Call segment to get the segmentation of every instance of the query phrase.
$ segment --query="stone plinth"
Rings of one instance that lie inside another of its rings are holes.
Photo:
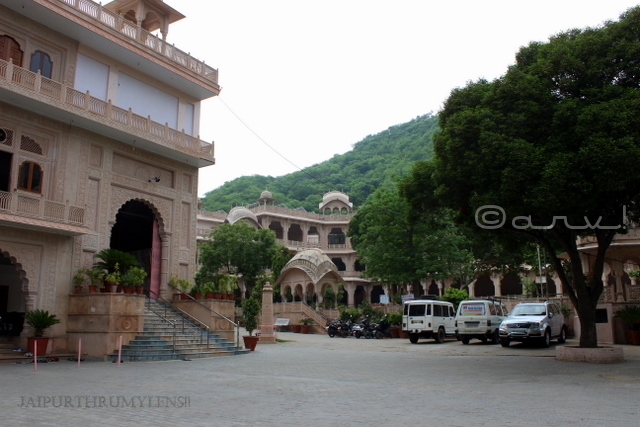
[[[216,334],[230,342],[235,342],[236,338],[236,334],[234,325],[222,317],[223,316],[234,321],[235,313],[235,304],[234,300],[202,299],[196,302],[191,300],[173,301],[172,305],[183,310],[208,326],[211,332]]]
[[[618,363],[624,361],[623,348],[621,347],[608,347],[586,348],[582,348],[574,346],[560,346],[556,348],[556,356],[557,360],[571,362],[605,363]]]
[[[144,326],[144,295],[128,294],[97,293],[94,294],[69,295],[68,321],[67,334],[68,339],[67,344],[69,352],[76,353],[78,345],[78,338],[82,338],[82,353],[90,356],[103,357],[117,349],[119,336],[123,337],[122,344],[126,344],[142,331]]]
[[[262,295],[262,307],[259,328],[260,330],[259,343],[276,343],[276,336],[274,332],[274,328],[273,299],[273,290],[269,282],[266,282],[263,288]]]

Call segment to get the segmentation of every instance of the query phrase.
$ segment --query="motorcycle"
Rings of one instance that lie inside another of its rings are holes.
[[[389,336],[390,334],[390,324],[386,318],[387,317],[385,317],[380,320],[376,326],[374,333],[375,338],[380,339],[381,339],[385,336]]]

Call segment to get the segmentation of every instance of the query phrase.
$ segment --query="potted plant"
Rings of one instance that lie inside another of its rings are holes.
[[[108,272],[104,277],[105,287],[107,288],[107,292],[118,292],[118,289],[121,285],[121,275],[118,262],[116,263],[112,272]]]
[[[636,285],[637,283],[638,278],[640,278],[640,270],[631,270],[627,272],[627,274],[631,280],[632,284],[632,285]]]
[[[389,314],[388,319],[390,326],[390,333],[392,338],[398,338],[400,337],[402,318],[402,312],[393,313]]]
[[[85,272],[89,278],[90,282],[88,288],[90,293],[96,293],[99,286],[103,280],[103,275],[104,271],[94,268],[92,269],[87,269]]]
[[[220,276],[218,283],[219,283],[220,292],[225,295],[226,295],[226,299],[233,300],[235,297],[234,291],[238,288],[237,277],[229,274],[224,274]]]
[[[625,324],[627,329],[625,331],[627,342],[633,345],[640,345],[640,306],[634,306],[628,305],[617,311],[615,316],[621,319]]]
[[[43,337],[45,330],[54,325],[60,323],[60,320],[53,314],[51,314],[47,311],[39,309],[28,311],[25,315],[25,322],[34,329],[34,337],[28,337],[28,347],[29,351],[37,356],[41,356],[46,354],[47,344],[48,346],[49,337]],[[37,343],[37,354],[34,350],[36,341]]]
[[[74,286],[74,290],[76,294],[80,294],[83,293],[84,285],[87,277],[86,274],[86,270],[83,268],[81,268],[76,271],[72,278],[72,281]]]
[[[301,328],[300,326],[300,332],[305,334],[309,333],[310,327],[310,325],[314,322],[313,319],[307,317],[300,319]]]
[[[203,294],[203,285],[197,284],[192,287],[190,291],[190,295],[195,299],[197,300],[202,298]]]
[[[133,293],[134,289],[139,294],[143,292],[143,284],[147,274],[145,270],[139,267],[131,267],[122,275],[121,280],[122,285],[126,293]]]
[[[215,290],[216,290],[216,286],[214,282],[207,282],[202,285],[204,296],[205,299],[210,299],[214,298]]]
[[[189,298],[188,296],[190,291],[193,286],[193,285],[189,280],[180,278],[181,279],[177,279],[177,285],[178,289],[183,292],[180,295],[180,299],[184,300],[188,300]]]
[[[251,335],[253,331],[258,327],[258,316],[261,310],[261,305],[259,301],[254,298],[248,298],[243,301],[242,308],[242,319],[245,328],[249,334],[248,336],[243,336],[244,344],[247,349],[254,351],[258,341],[259,337]]]
[[[119,250],[108,248],[107,247],[93,256],[98,260],[94,263],[94,267],[101,271],[103,270],[110,274],[115,271],[117,266],[120,271],[125,272],[132,266],[138,266],[138,263],[134,256],[128,253]]]

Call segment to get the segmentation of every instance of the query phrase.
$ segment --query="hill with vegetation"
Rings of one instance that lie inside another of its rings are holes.
[[[361,206],[370,194],[379,187],[394,185],[394,181],[410,172],[415,161],[431,159],[433,154],[432,137],[438,126],[438,119],[436,115],[427,114],[416,118],[408,122],[390,127],[386,130],[374,135],[370,135],[354,145],[352,150],[300,171],[277,177],[257,175],[239,177],[205,194],[202,200],[204,209],[211,211],[223,210],[227,212],[234,206],[245,206],[255,202],[262,192],[266,189],[270,191],[278,204],[293,208],[301,207],[310,212],[316,212],[324,194],[330,191],[337,190],[348,194],[355,207]]]

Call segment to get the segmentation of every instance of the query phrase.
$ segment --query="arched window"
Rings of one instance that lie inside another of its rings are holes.
[[[22,51],[19,44],[16,40],[8,36],[4,35],[0,37],[0,59],[7,61],[12,58],[13,64],[18,66],[22,66]]]
[[[18,177],[18,189],[39,193],[41,193],[42,173],[41,167],[37,163],[29,161],[25,161],[20,165]]]
[[[52,62],[49,55],[45,53],[40,51],[35,51],[31,58],[30,69],[34,73],[40,70],[41,75],[50,79],[52,75]]]

